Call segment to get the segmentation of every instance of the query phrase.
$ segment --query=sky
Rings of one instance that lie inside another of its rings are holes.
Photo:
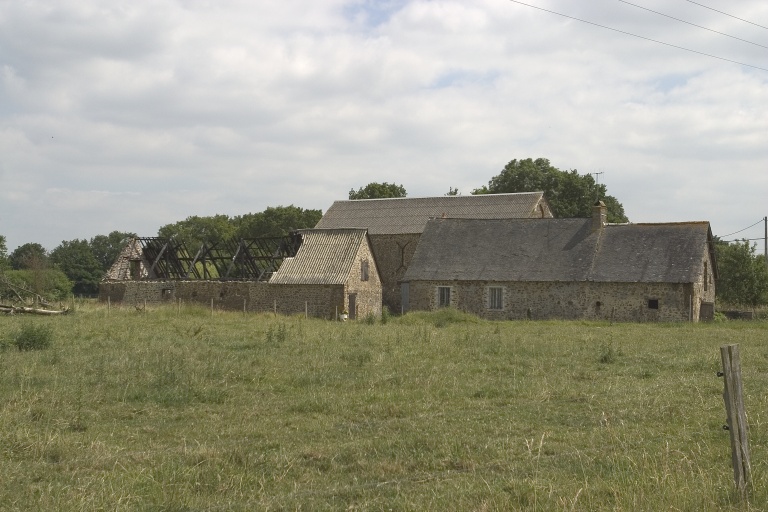
[[[401,183],[411,197],[442,196],[455,187],[464,195],[489,182],[510,160],[544,157],[559,169],[594,174],[623,205],[631,222],[710,221],[715,236],[761,238],[768,209],[768,3],[763,0],[528,0],[524,3],[508,0],[163,0],[120,2],[109,0],[0,0],[0,234],[5,236],[9,253],[24,243],[39,243],[50,251],[62,242],[120,231],[155,237],[159,228],[194,215],[242,215],[281,205],[323,210],[369,182]]]

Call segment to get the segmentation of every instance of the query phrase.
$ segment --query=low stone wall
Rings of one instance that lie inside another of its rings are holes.
[[[332,319],[344,308],[345,292],[343,285],[274,285],[264,282],[210,281],[163,281],[147,280],[143,281],[106,281],[101,283],[99,297],[101,302],[110,301],[115,304],[142,306],[143,304],[156,305],[167,303],[174,303],[180,299],[184,303],[197,303],[209,307],[213,301],[213,308],[227,310],[257,312],[274,312],[285,315],[304,314],[314,317]]]
[[[451,287],[451,306],[489,319],[580,319],[643,322],[656,321],[669,322],[698,320],[700,298],[694,295],[692,284],[643,283],[549,282],[469,282],[410,282],[410,310],[433,310],[438,308],[438,286]],[[503,291],[503,309],[489,309],[489,287],[501,287]]]

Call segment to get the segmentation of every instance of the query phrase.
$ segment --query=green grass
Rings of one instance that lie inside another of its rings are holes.
[[[136,510],[157,511],[226,510],[764,510],[768,499],[768,434],[768,322],[727,322],[715,324],[609,324],[578,322],[486,322],[452,312],[391,317],[386,325],[363,322],[342,323],[184,308],[151,309],[146,312],[81,304],[73,315],[51,318],[0,318],[0,510]],[[740,343],[751,442],[753,487],[746,503],[734,491],[722,393],[719,346]],[[18,351],[13,337],[30,322],[51,332],[51,345],[44,350]]]

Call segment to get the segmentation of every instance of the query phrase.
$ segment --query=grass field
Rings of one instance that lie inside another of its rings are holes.
[[[450,311],[391,319],[387,324],[348,323],[170,308],[140,312],[80,303],[74,315],[52,318],[0,317],[0,510],[110,510],[175,511],[198,510],[768,510],[768,322],[729,322],[713,324],[614,324],[567,322],[485,322]],[[747,503],[734,491],[722,393],[719,346],[733,343],[740,345],[750,433],[753,485]],[[31,325],[50,329],[51,346],[45,350],[18,351],[13,341]]]

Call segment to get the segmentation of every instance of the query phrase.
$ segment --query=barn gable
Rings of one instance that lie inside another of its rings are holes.
[[[296,231],[302,238],[301,246],[294,257],[285,259],[280,267],[270,280],[270,284],[344,284],[348,281],[353,270],[353,266],[362,247],[368,245],[367,233],[365,229],[314,229]],[[370,264],[375,268],[375,262]]]

